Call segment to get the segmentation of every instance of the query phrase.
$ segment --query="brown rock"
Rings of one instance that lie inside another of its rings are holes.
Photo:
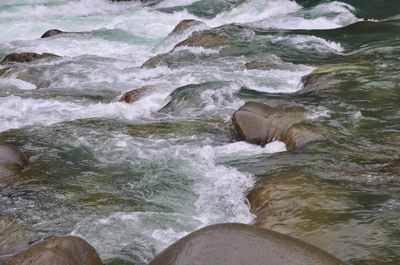
[[[152,92],[150,91],[156,87],[154,86],[149,85],[141,88],[137,89],[124,93],[122,97],[119,100],[119,102],[131,103],[135,102],[148,95]]]
[[[59,57],[58,55],[47,53],[40,54],[28,52],[24,52],[22,53],[13,53],[6,56],[1,63],[3,64],[16,63],[23,63],[35,61],[43,59],[49,59]]]
[[[271,107],[262,103],[250,101],[246,103],[233,114],[232,120],[235,128],[242,139],[250,143],[262,145],[263,146],[269,142],[282,139],[286,130],[296,123],[304,119],[304,109],[295,107]]]
[[[170,246],[154,258],[148,265],[166,265],[209,264],[222,264],[237,265],[241,264],[262,265],[274,265],[291,264],[295,265],[310,264],[328,265],[333,264],[344,264],[343,262],[326,252],[316,247],[297,239],[270,230],[248,225],[236,223],[227,223],[209,226],[196,231],[182,238]]]
[[[217,36],[209,34],[199,34],[191,37],[177,44],[174,48],[174,49],[181,46],[200,46],[206,48],[211,48],[219,46],[229,45],[230,43],[229,41],[222,37]]]
[[[325,137],[318,132],[317,132],[316,128],[313,127],[309,125],[295,125],[291,127],[285,132],[285,133],[282,139],[282,140],[286,145],[287,150],[290,150],[302,147],[311,142],[323,140],[325,140]]]
[[[41,36],[41,38],[45,38],[55,36],[61,34],[65,33],[64,32],[60,30],[56,29],[52,29],[47,31]]]
[[[14,256],[7,259],[4,263],[4,265],[101,265],[103,264],[98,254],[94,248],[84,240],[81,238],[72,236],[55,238],[33,246],[21,252]]]
[[[28,247],[29,241],[34,234],[13,218],[9,216],[0,215],[0,264],[5,260],[5,256],[8,256],[19,252]]]

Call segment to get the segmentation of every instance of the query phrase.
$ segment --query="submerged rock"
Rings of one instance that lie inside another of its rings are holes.
[[[224,38],[219,36],[203,33],[205,34],[198,34],[191,37],[175,45],[174,49],[181,46],[200,46],[206,48],[210,48],[227,45],[231,44],[231,42]]]
[[[13,218],[9,216],[5,216],[0,214],[0,264],[10,255],[12,255],[21,251],[29,246],[29,240],[33,237],[33,232],[28,229]]]
[[[168,36],[176,35],[180,35],[182,34],[189,29],[198,26],[206,26],[206,23],[192,19],[186,19],[184,20],[183,20],[175,26],[175,27]]]
[[[119,102],[132,103],[137,101],[146,96],[150,94],[151,92],[155,87],[155,86],[150,85],[140,88],[124,93],[123,95],[119,100]]]
[[[33,246],[21,252],[14,256],[7,259],[4,263],[4,265],[76,265],[101,265],[103,264],[96,250],[88,243],[84,239],[74,236],[63,237],[55,238]]]
[[[0,165],[3,164],[16,164],[22,167],[23,167],[27,165],[29,161],[25,154],[22,151],[15,147],[9,144],[4,143],[0,143]]]
[[[314,127],[309,125],[294,125],[287,130],[282,138],[282,141],[286,144],[286,148],[289,150],[300,148],[311,142],[325,140],[327,139]]]
[[[271,180],[264,177],[259,179],[254,187],[247,196],[250,203],[251,211],[256,217],[253,223],[257,226],[273,230],[282,233],[290,235],[319,247],[335,255],[340,255],[342,245],[347,243],[346,239],[346,235],[352,232],[352,226],[343,226],[342,222],[347,223],[349,219],[343,219],[342,213],[347,211],[354,206],[355,200],[347,191],[328,180],[306,174],[292,174],[278,177]],[[327,224],[335,224],[335,226],[327,226]]]
[[[295,107],[271,107],[262,103],[250,101],[246,103],[234,113],[232,119],[234,127],[242,139],[249,143],[258,144],[263,146],[269,142],[277,140],[282,140],[285,132],[293,125],[304,119],[304,114],[305,110],[303,108]]]
[[[276,69],[279,68],[275,65],[265,63],[256,61],[252,61],[245,64],[245,68],[248,70],[265,70],[263,71]]]
[[[357,22],[341,28],[337,29],[338,31],[342,31],[356,33],[374,33],[374,32],[378,33],[382,33],[387,32],[396,31],[400,30],[400,20],[398,19],[395,19],[391,20],[377,22],[375,21],[363,21]]]
[[[65,32],[62,31],[57,29],[53,29],[46,31],[41,37],[41,38],[45,38],[54,36],[65,33]]]
[[[28,52],[23,52],[21,53],[13,53],[9,54],[5,57],[1,63],[3,64],[16,63],[23,63],[35,61],[45,59],[51,59],[60,57],[60,56],[50,53],[46,53],[40,54]]]
[[[317,91],[323,89],[332,87],[344,81],[339,75],[342,74],[346,75],[353,74],[357,74],[364,73],[371,70],[371,68],[367,66],[359,65],[334,65],[330,66],[324,66],[316,69],[309,74],[302,77],[301,81],[303,88],[298,92],[301,93]]]
[[[196,231],[182,238],[170,246],[154,258],[148,265],[159,265],[172,264],[176,265],[197,264],[227,264],[231,265],[242,264],[260,265],[303,264],[345,264],[330,254],[320,249],[305,242],[271,230],[260,228],[254,226],[236,223],[226,223],[209,226]]]

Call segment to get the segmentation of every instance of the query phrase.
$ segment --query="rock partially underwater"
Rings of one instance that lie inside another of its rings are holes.
[[[23,63],[32,62],[45,59],[52,59],[60,57],[60,56],[50,53],[45,53],[41,54],[30,52],[23,52],[21,53],[12,53],[7,55],[1,62],[1,64],[6,64],[19,63]]]
[[[21,224],[15,219],[9,216],[5,216],[0,214],[0,264],[2,264],[5,259],[10,256],[21,251],[29,246],[29,241],[33,236],[33,232],[31,231]]]
[[[226,223],[209,226],[193,232],[174,243],[154,258],[148,265],[174,265],[201,264],[205,265],[212,264],[226,264],[233,265],[240,264],[263,265],[267,264],[271,265],[294,264],[292,265],[311,264],[327,265],[336,264],[345,264],[330,254],[314,246],[302,241],[274,231],[249,225],[234,223]]]
[[[4,176],[8,176],[19,172],[25,167],[28,165],[29,161],[26,155],[19,149],[9,144],[4,143],[0,143],[0,177]]]
[[[309,125],[298,125],[305,120],[305,109],[298,107],[271,107],[265,104],[258,102],[251,101],[246,103],[234,113],[232,118],[233,124],[240,137],[247,142],[263,146],[268,143],[276,140],[283,141],[286,145],[288,150],[303,146],[309,142],[326,139],[318,132],[317,129]]]
[[[324,66],[316,69],[309,74],[302,77],[301,81],[302,89],[297,93],[302,93],[313,92],[325,89],[334,87],[347,79],[343,79],[343,77],[347,77],[350,75],[359,75],[367,72],[371,70],[371,67],[362,65],[333,65],[329,66]]]
[[[103,264],[96,250],[87,242],[83,239],[75,236],[68,236],[64,237],[55,238],[33,246],[21,252],[14,256],[7,259],[4,263],[4,265],[101,265]]]

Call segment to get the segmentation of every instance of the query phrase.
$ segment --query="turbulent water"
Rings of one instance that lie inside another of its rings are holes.
[[[22,147],[30,157],[31,165],[20,174],[0,179],[0,214],[12,216],[34,232],[31,244],[54,237],[72,234],[82,237],[95,247],[104,262],[120,261],[126,264],[145,264],[166,247],[190,232],[211,224],[227,222],[253,223],[247,195],[258,180],[276,180],[271,192],[271,213],[266,226],[317,245],[344,261],[355,262],[367,259],[400,262],[400,160],[399,62],[400,52],[400,25],[392,26],[383,23],[400,17],[400,5],[397,1],[327,1],[249,0],[235,6],[238,1],[172,0],[141,2],[112,2],[105,0],[1,0],[0,5],[0,59],[13,52],[53,53],[62,57],[18,65],[0,77],[0,141]],[[300,106],[307,110],[307,123],[320,128],[326,139],[307,148],[288,151],[282,142],[276,141],[262,147],[241,142],[231,124],[232,113],[249,100],[262,102],[271,106]],[[327,65],[353,65],[360,70],[325,74],[324,88],[309,92],[303,90],[301,78],[316,69]],[[222,37],[228,45],[210,47],[174,46],[199,31]],[[132,105],[117,101],[124,92],[151,85],[152,90]],[[186,18],[204,22],[178,33],[170,34],[177,24]],[[72,33],[41,39],[43,33],[53,28]],[[362,21],[368,21],[380,27],[344,27]],[[142,66],[147,60],[164,53],[157,65]],[[254,61],[264,63],[262,69],[246,69],[245,64]]]

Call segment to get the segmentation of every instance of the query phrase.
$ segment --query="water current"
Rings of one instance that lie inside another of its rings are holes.
[[[367,259],[400,262],[400,110],[400,61],[400,5],[398,1],[247,0],[239,4],[232,0],[180,0],[112,2],[105,0],[1,0],[0,5],[0,61],[8,54],[16,52],[52,53],[60,56],[55,59],[19,64],[0,77],[0,141],[22,147],[30,157],[30,165],[19,174],[0,179],[0,214],[13,216],[34,233],[31,244],[58,236],[79,235],[94,246],[104,262],[119,260],[129,264],[146,264],[167,246],[194,230],[216,223],[235,222],[250,224],[254,221],[247,195],[258,180],[271,180],[270,213],[265,226],[316,245],[348,263]],[[297,106],[307,109],[307,123],[320,129],[326,139],[299,149],[289,151],[281,141],[274,141],[263,147],[242,142],[232,126],[231,117],[246,101],[257,101],[273,106]],[[352,70],[324,74],[317,90],[305,91],[301,79],[318,67],[352,65]],[[174,46],[199,31],[224,39],[224,45],[208,46]],[[151,85],[151,91],[134,103],[117,102],[124,92]],[[182,31],[171,33],[180,21],[190,19],[202,22]],[[40,38],[49,28],[70,32],[47,38]],[[248,68],[246,63],[258,61],[262,67]],[[152,57],[157,63],[144,65]],[[10,67],[2,64],[0,71]]]

